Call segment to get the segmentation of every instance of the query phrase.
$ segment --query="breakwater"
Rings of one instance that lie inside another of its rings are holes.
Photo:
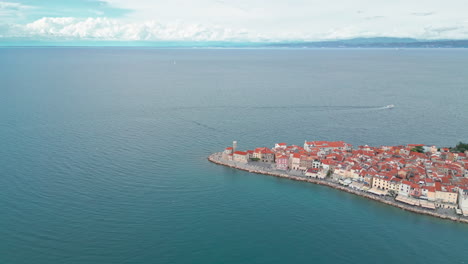
[[[331,181],[312,178],[308,178],[291,175],[286,173],[274,172],[263,170],[257,167],[255,168],[249,168],[247,165],[241,166],[234,163],[230,163],[221,159],[221,153],[214,153],[208,157],[208,160],[213,163],[253,173],[290,179],[291,180],[306,182],[330,187],[339,190],[363,197],[389,205],[408,211],[420,214],[422,214],[463,223],[468,223],[468,218],[448,215],[414,206],[407,205],[393,200],[388,200],[380,196],[356,190],[350,188]]]

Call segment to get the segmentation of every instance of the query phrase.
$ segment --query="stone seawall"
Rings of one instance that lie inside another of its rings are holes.
[[[208,160],[213,163],[237,169],[253,173],[285,178],[293,180],[307,182],[326,186],[343,191],[357,195],[389,205],[408,211],[416,213],[428,215],[439,218],[464,223],[468,223],[468,219],[463,217],[458,217],[441,214],[436,212],[413,206],[408,205],[394,201],[390,201],[376,195],[371,194],[349,188],[330,181],[317,179],[294,176],[285,173],[271,172],[266,171],[258,169],[251,169],[245,168],[224,162],[219,158],[221,156],[220,153],[214,153],[208,157]]]

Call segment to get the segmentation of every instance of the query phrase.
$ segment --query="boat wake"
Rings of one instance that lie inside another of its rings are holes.
[[[392,104],[389,105],[386,105],[386,106],[379,108],[382,109],[392,109],[396,106]]]

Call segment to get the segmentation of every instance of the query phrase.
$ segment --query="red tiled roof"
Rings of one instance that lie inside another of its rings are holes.
[[[264,147],[260,147],[262,148],[256,148],[255,151],[257,153],[267,154],[271,154],[274,152],[272,151],[268,148]]]
[[[422,147],[426,145],[424,144],[409,144],[406,146],[410,147],[414,147],[421,146]]]
[[[402,180],[402,182],[400,183],[411,186],[411,182],[410,182],[406,180]]]
[[[430,192],[435,192],[435,187],[433,186],[426,186],[422,188],[425,189],[429,191]]]
[[[450,178],[448,177],[442,177],[441,179],[442,183],[447,184],[451,183],[450,182]]]

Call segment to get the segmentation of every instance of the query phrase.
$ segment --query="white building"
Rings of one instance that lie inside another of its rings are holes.
[[[459,210],[460,208],[464,216],[468,216],[468,190],[465,190],[460,188],[458,198]]]
[[[247,152],[239,151],[235,151],[233,155],[233,161],[243,163],[247,163],[248,161],[248,154]]]
[[[276,149],[285,149],[287,146],[287,144],[285,143],[276,143],[274,147]]]
[[[315,168],[320,168],[322,163],[321,162],[320,160],[314,160],[312,164],[312,167]]]
[[[411,188],[411,183],[405,180],[404,180],[400,183],[399,188],[399,194],[405,196],[409,196]]]

